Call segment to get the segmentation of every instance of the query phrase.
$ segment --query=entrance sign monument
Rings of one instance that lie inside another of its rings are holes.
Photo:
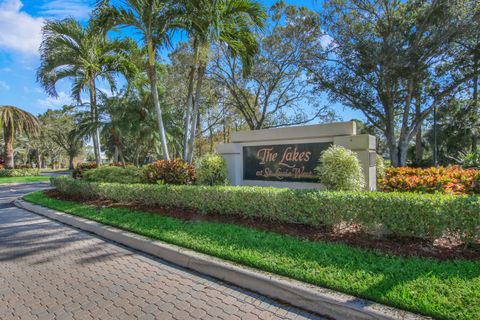
[[[315,125],[247,131],[233,133],[231,143],[222,144],[217,147],[217,152],[225,158],[227,165],[228,177],[232,185],[267,186],[295,188],[312,188],[321,189],[325,187],[316,178],[315,169],[318,164],[321,153],[332,145],[342,146],[355,152],[361,164],[365,177],[367,190],[376,190],[376,172],[375,168],[376,148],[376,141],[374,136],[364,134],[356,135],[356,122],[341,122],[321,125]]]

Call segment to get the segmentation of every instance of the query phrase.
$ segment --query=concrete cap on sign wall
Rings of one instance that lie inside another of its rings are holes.
[[[266,141],[283,140],[285,141],[299,139],[305,139],[340,136],[349,136],[356,135],[356,124],[353,120],[348,122],[342,122],[326,124],[313,125],[278,128],[236,132],[232,134],[232,142],[238,143]]]

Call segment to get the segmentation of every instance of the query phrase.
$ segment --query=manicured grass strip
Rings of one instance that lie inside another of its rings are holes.
[[[34,192],[24,197],[27,201],[124,229],[146,236],[253,267],[333,289],[440,319],[480,319],[480,261],[438,261],[429,259],[396,257],[338,244],[319,242],[303,241],[296,238],[234,225],[196,221],[184,221],[169,217],[120,208],[98,208],[80,203],[49,198],[41,192]]]
[[[14,183],[28,183],[44,181],[48,181],[50,177],[46,176],[24,176],[20,177],[0,177],[0,186],[1,184]]]

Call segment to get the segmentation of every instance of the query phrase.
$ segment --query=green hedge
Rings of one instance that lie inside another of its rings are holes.
[[[142,183],[146,182],[146,178],[144,173],[142,169],[131,165],[123,167],[111,166],[106,166],[88,170],[84,171],[82,175],[82,179],[92,182],[99,182],[118,183],[127,184]]]
[[[240,215],[245,217],[294,223],[302,223],[315,226],[326,225],[333,225],[346,221],[357,222],[365,231],[376,234],[415,237],[427,239],[434,239],[451,232],[459,235],[468,243],[480,236],[480,199],[476,196],[458,196],[429,194],[362,192],[339,192],[308,190],[296,190],[264,187],[194,186],[153,185],[139,184],[129,185],[109,183],[91,183],[66,177],[57,177],[51,179],[53,185],[62,193],[73,195],[80,195],[87,198],[100,198],[123,202],[135,202],[150,206],[175,207],[197,210],[205,214],[214,213],[229,215]]]
[[[39,176],[41,171],[37,168],[23,168],[21,169],[0,169],[0,177],[15,177],[34,176]]]

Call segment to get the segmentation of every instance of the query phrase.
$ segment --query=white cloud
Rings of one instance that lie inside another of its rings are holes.
[[[69,105],[73,103],[73,101],[69,95],[63,91],[59,91],[61,92],[58,92],[58,97],[47,97],[43,99],[38,99],[37,102],[38,106],[44,108],[56,108],[61,107],[65,105]]]
[[[23,4],[20,0],[0,0],[0,50],[2,48],[30,55],[37,55],[39,46],[41,42],[41,29],[44,22],[44,18],[35,18],[26,13],[21,11]]]
[[[0,80],[0,91],[3,90],[7,91],[10,90],[10,86],[5,82]]]
[[[41,6],[39,12],[42,16],[46,16],[58,18],[73,17],[77,19],[84,19],[88,18],[92,8],[82,0],[54,0],[46,3]]]

